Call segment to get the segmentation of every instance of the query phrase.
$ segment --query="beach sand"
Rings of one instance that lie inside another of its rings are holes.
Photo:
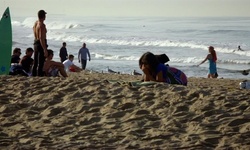
[[[222,79],[189,78],[189,82],[187,87],[178,85],[169,85],[162,83],[134,87],[125,83],[107,82],[107,80],[133,81],[142,79],[140,76],[95,73],[85,72],[73,73],[67,78],[54,77],[34,77],[0,76],[0,149],[117,149],[232,149],[250,149],[250,90],[245,90],[239,89],[239,82],[242,80]]]

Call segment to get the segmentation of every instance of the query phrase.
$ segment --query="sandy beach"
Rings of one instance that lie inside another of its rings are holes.
[[[117,149],[250,149],[250,91],[239,89],[239,82],[243,80],[222,79],[188,78],[189,82],[187,87],[178,85],[170,85],[162,83],[140,86],[132,86],[124,82],[107,82],[107,80],[132,81],[141,80],[140,76],[95,73],[85,72],[78,73],[72,73],[68,78],[52,77],[34,77],[0,76],[0,149]]]

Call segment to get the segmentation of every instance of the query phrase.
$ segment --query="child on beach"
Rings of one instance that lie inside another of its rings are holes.
[[[209,62],[209,69],[208,76],[206,77],[211,78],[217,78],[218,76],[217,72],[217,68],[216,64],[217,58],[216,53],[213,46],[209,46],[208,49],[209,53],[206,57],[198,66],[202,64],[208,60]]]
[[[75,65],[74,66],[73,59],[74,61],[74,56],[73,55],[69,55],[68,59],[63,62],[64,67],[66,72],[80,72],[82,69]]]
[[[67,74],[64,69],[64,65],[60,62],[56,62],[51,59],[53,59],[53,55],[54,55],[52,50],[47,50],[48,54],[48,58],[47,56],[46,61],[44,64],[43,70],[46,76],[52,76],[54,77],[59,76],[58,72],[60,72],[60,73],[63,77],[67,77]]]
[[[139,65],[144,74],[144,81],[150,81],[165,82],[170,84],[174,84],[187,85],[187,78],[185,74],[181,71],[175,68],[169,66],[163,65],[165,64],[160,63],[156,56],[152,53],[151,52],[147,52],[143,54],[139,60]]]

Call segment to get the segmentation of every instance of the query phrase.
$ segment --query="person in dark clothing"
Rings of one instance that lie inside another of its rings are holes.
[[[46,13],[44,10],[40,10],[39,12],[38,10],[38,21],[36,21],[33,27],[34,37],[35,37],[34,44],[34,63],[32,73],[33,76],[44,76],[43,68],[45,60],[48,54],[47,49],[48,45],[47,44],[46,35],[47,31],[46,26],[44,23],[44,21],[46,18]]]
[[[26,53],[26,54],[20,61],[19,55],[20,57],[20,54],[12,58],[16,58],[15,59],[15,60],[13,59],[11,65],[9,75],[17,75],[28,76],[32,75],[30,73],[31,68],[33,64],[33,59],[30,57],[33,55],[33,51],[35,51],[31,48],[27,48]]]
[[[31,58],[33,54],[34,50],[31,48],[27,48],[26,51],[26,55],[21,59],[20,63],[24,71],[29,74],[31,73],[31,69],[34,62],[35,61]]]
[[[19,48],[15,48],[13,51],[13,55],[11,57],[11,63],[17,63],[17,65],[20,61],[21,49]]]
[[[83,45],[81,49],[80,49],[78,53],[78,57],[79,63],[81,63],[83,71],[84,70],[85,70],[87,63],[87,57],[88,57],[90,62],[91,58],[89,50],[86,46],[86,43],[83,43]]]
[[[63,44],[60,50],[59,55],[60,58],[62,63],[66,60],[68,59],[68,55],[66,47],[66,42],[63,42]]]

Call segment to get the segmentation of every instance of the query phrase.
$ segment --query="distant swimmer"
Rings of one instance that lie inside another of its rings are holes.
[[[238,46],[238,51],[243,51],[245,50],[242,50],[240,46]]]
[[[243,70],[242,73],[244,75],[248,75],[250,73],[246,70]]]
[[[244,51],[243,48],[242,50],[240,46],[239,45],[237,51]],[[232,51],[235,52],[237,50]]]

